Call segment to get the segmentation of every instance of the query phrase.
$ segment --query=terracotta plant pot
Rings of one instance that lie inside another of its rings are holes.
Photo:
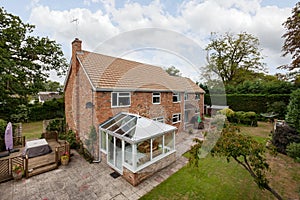
[[[14,180],[21,180],[22,179],[23,171],[22,172],[16,173],[17,172],[12,172],[12,177],[13,175]]]
[[[61,164],[65,166],[68,165],[69,161],[69,158],[62,158],[61,160]]]

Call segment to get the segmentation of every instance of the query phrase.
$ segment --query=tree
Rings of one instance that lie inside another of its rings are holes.
[[[238,128],[230,125],[225,127],[222,131],[221,136],[214,147],[212,151],[212,156],[225,156],[228,162],[232,159],[249,172],[260,189],[265,189],[269,191],[278,199],[283,199],[275,190],[270,187],[269,182],[266,177],[266,174],[269,169],[269,165],[266,161],[265,154],[265,148],[263,144],[259,143],[251,137],[240,133],[238,133]],[[189,161],[193,166],[197,166],[197,164],[200,160],[199,152],[201,152],[202,145],[202,141],[195,139],[196,144],[191,148],[191,158],[190,156]]]
[[[44,83],[44,87],[45,91],[52,92],[62,92],[63,90],[63,86],[59,84],[61,83],[58,82],[49,80]]]
[[[286,119],[287,123],[293,127],[300,133],[300,89],[293,91],[293,93],[291,95],[289,104],[287,108],[287,112]]]
[[[219,36],[215,33],[212,33],[211,37],[211,41],[206,48],[208,53],[207,57],[208,63],[207,67],[205,69],[205,73],[211,76],[212,73],[216,73],[219,77],[220,76],[225,85],[243,76],[246,72],[257,71],[265,71],[265,64],[261,62],[263,58],[260,53],[259,44],[259,40],[251,34],[242,33],[235,35],[228,33],[224,35]]]
[[[165,70],[169,75],[174,76],[181,76],[180,70],[176,68],[173,66],[170,67]]]
[[[289,64],[280,67],[282,67],[288,69],[291,71],[295,69],[300,69],[300,18],[300,2],[298,2],[295,6],[292,11],[292,16],[288,17],[286,21],[283,24],[286,30],[286,33],[281,37],[285,39],[284,44],[282,48],[283,53],[283,57],[289,54],[292,56],[292,62]]]
[[[0,109],[1,117],[7,118],[7,117],[14,113],[14,109],[19,105],[24,104],[24,105],[28,104],[28,97],[31,95],[35,95],[43,86],[43,84],[49,76],[50,69],[56,71],[58,76],[65,73],[67,68],[67,63],[60,46],[56,42],[44,37],[32,36],[32,33],[34,29],[33,25],[23,23],[19,17],[8,13],[2,8],[0,8],[0,75],[1,73],[0,82],[0,103],[2,104]]]

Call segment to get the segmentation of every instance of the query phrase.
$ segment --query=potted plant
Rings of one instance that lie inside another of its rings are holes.
[[[61,155],[61,164],[64,165],[68,165],[69,161],[69,154],[67,151],[65,152]]]
[[[23,167],[19,164],[15,164],[17,165],[13,165],[12,170],[12,175],[15,180],[19,180],[22,179],[23,173]]]

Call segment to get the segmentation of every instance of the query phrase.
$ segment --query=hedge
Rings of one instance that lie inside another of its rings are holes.
[[[223,94],[216,94],[212,95],[206,94],[205,97],[205,104],[210,105],[212,104],[217,105],[228,105],[232,110],[237,111],[246,111],[244,112],[252,111],[258,113],[266,113],[267,111],[267,105],[276,102],[282,101],[286,103],[287,106],[291,95],[287,94],[272,94],[268,95],[260,94],[227,94],[226,96]]]

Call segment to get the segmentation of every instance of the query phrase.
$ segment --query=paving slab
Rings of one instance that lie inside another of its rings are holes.
[[[105,162],[90,164],[83,159],[76,151],[72,151],[73,155],[68,166],[61,166],[55,170],[26,179],[24,178],[19,181],[9,181],[0,184],[0,200],[36,199],[49,200],[70,200],[68,199],[77,200],[87,199],[90,200],[97,199],[106,200],[133,200],[138,199],[187,164],[188,160],[181,155],[189,150],[195,137],[200,138],[202,137],[201,132],[198,131],[192,134],[184,132],[178,133],[176,136],[176,152],[177,159],[174,163],[150,177],[135,187],[130,184],[124,179],[121,176],[115,179],[108,174],[115,172]]]

